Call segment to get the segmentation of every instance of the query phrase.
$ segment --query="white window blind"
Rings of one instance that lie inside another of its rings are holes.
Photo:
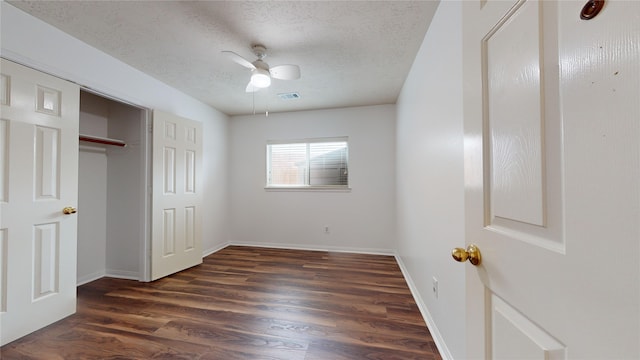
[[[267,143],[267,187],[348,187],[348,143],[346,137],[336,139],[313,139],[301,141],[283,142]]]

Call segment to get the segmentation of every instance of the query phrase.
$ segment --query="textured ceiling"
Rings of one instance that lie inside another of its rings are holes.
[[[8,1],[13,5],[130,65],[230,115],[247,114],[268,110],[272,112],[395,103],[398,95],[437,6],[436,1],[40,1]],[[268,47],[266,61],[269,65],[296,64],[300,66],[302,77],[295,81],[274,80],[270,88],[252,94],[245,91],[251,71],[231,61],[220,51],[231,50],[250,60],[256,60],[249,47],[256,42]],[[293,100],[280,100],[278,93],[298,92],[301,98]]]

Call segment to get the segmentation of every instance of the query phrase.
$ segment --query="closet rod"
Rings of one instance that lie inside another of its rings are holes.
[[[80,134],[79,136],[79,140],[82,141],[97,143],[107,145],[112,145],[116,146],[125,147],[126,145],[125,141],[120,140],[107,138],[88,135]]]

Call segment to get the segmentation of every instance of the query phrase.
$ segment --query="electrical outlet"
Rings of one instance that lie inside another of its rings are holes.
[[[324,232],[325,234],[329,234],[330,232],[329,226],[324,226]]]
[[[438,280],[435,276],[433,277],[432,278],[432,290],[434,295],[437,300],[438,296]]]

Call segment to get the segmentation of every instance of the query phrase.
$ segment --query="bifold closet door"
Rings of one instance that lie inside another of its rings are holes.
[[[201,237],[202,217],[202,186],[199,175],[202,167],[202,123],[158,111],[153,111],[153,167],[152,246],[151,276],[154,280],[202,263],[202,241]]]
[[[76,308],[77,216],[78,166],[79,86],[3,59],[1,65],[0,101],[1,105],[0,124],[0,344],[1,346],[74,313]]]

